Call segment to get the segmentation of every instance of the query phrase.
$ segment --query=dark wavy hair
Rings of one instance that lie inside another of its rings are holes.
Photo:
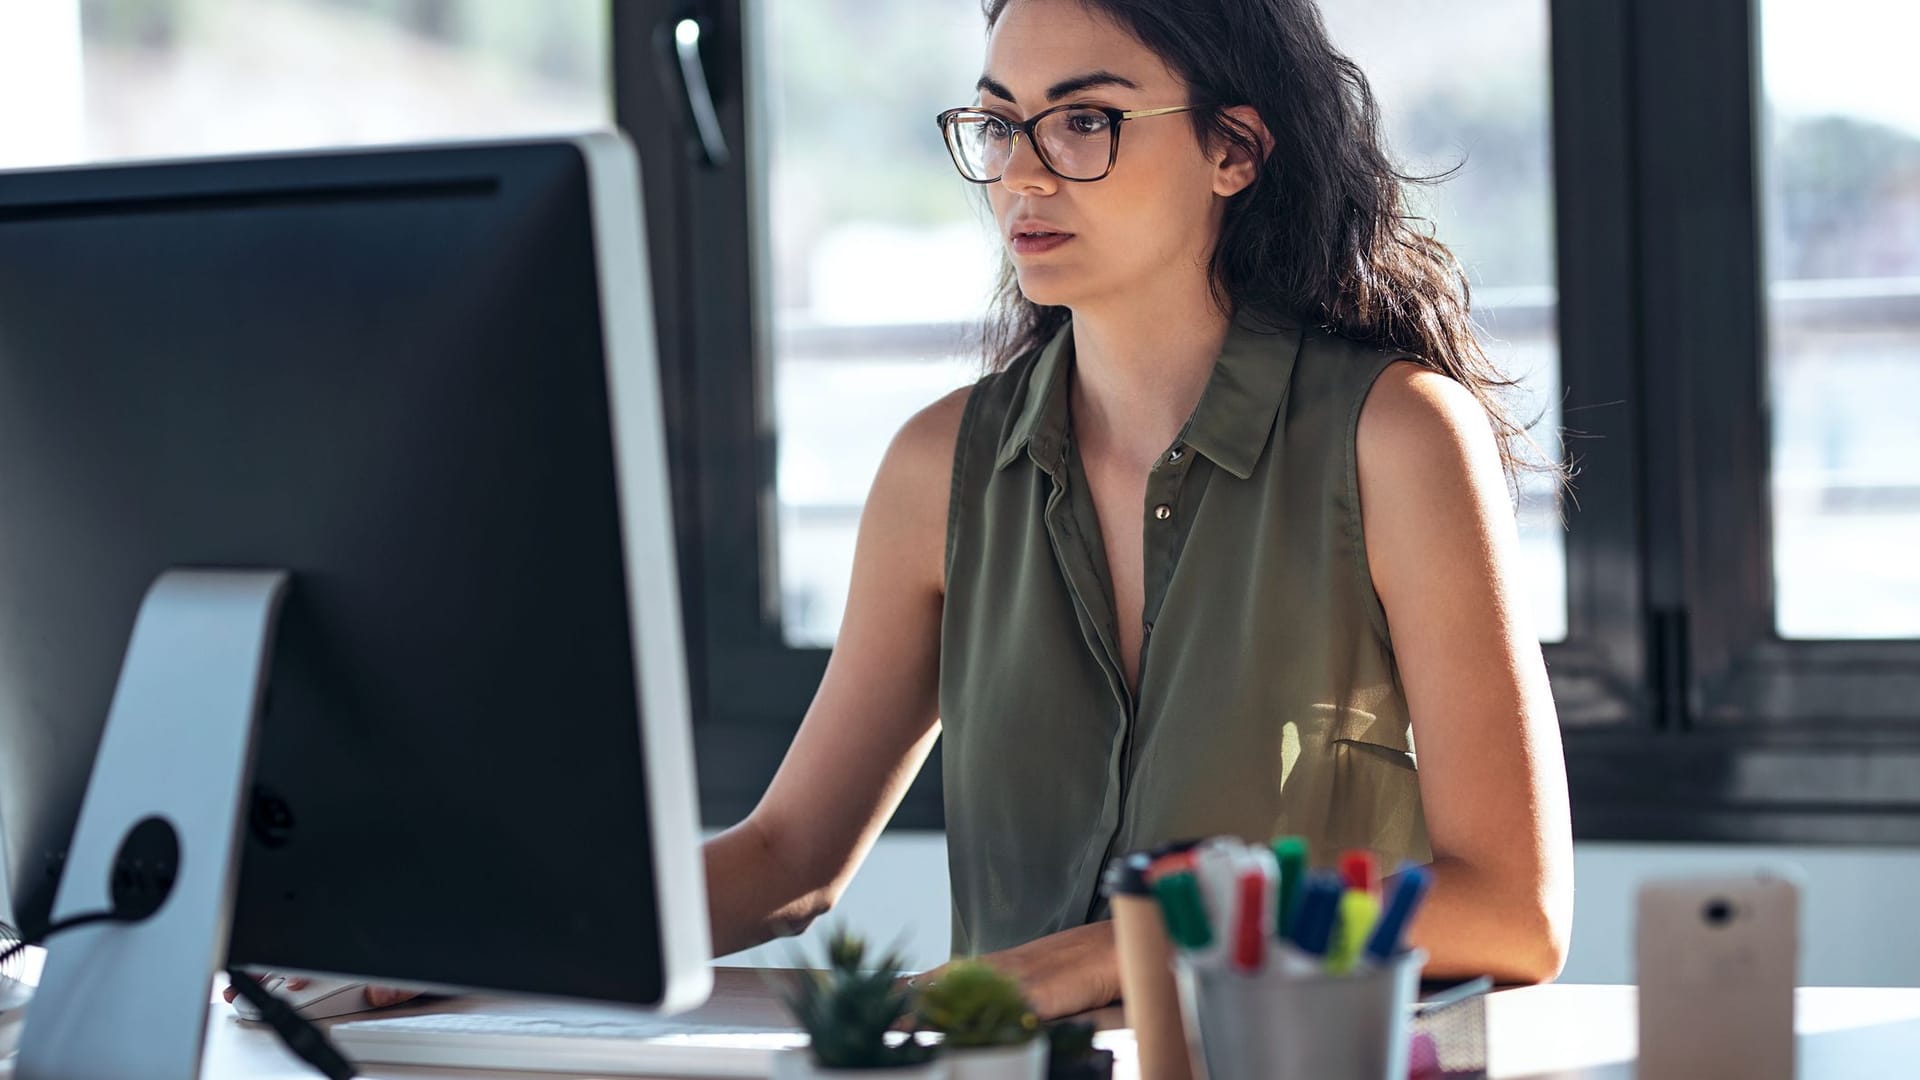
[[[1557,487],[1569,479],[1565,468],[1539,451],[1504,399],[1518,382],[1504,376],[1485,354],[1470,319],[1470,286],[1456,257],[1406,205],[1406,185],[1436,183],[1452,173],[1424,177],[1401,173],[1388,156],[1375,97],[1361,68],[1332,45],[1315,0],[1079,0],[1084,8],[1110,18],[1153,51],[1188,85],[1192,101],[1222,103],[1189,113],[1202,147],[1231,143],[1260,163],[1252,185],[1231,197],[1209,267],[1213,296],[1221,309],[1316,326],[1350,339],[1398,352],[1466,386],[1490,416],[1510,485],[1524,472],[1550,472]],[[1040,305],[1025,298],[1005,252],[981,336],[987,367],[996,372],[1046,344],[1070,317],[1067,307]],[[1257,137],[1221,107],[1242,104],[1254,107],[1274,142],[1264,156]],[[981,0],[989,34],[1011,0]]]

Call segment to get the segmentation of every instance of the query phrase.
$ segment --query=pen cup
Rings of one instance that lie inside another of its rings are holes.
[[[1390,964],[1342,975],[1294,975],[1273,964],[1253,975],[1180,956],[1176,958],[1176,977],[1196,1074],[1211,1080],[1300,1080],[1337,1077],[1343,1080],[1405,1080],[1408,1074],[1411,1015],[1426,954],[1414,949],[1395,958]]]
[[[1143,877],[1154,853],[1142,852],[1117,857],[1111,861],[1104,883],[1112,911],[1125,1022],[1134,1034],[1140,1076],[1152,1080],[1190,1080],[1188,1049],[1172,967],[1172,949],[1160,909]]]

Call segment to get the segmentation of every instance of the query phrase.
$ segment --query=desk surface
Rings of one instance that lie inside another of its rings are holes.
[[[1554,985],[1501,991],[1488,1001],[1490,1076],[1502,1080],[1594,1080],[1631,1077],[1636,1026],[1634,988],[1621,986]],[[1888,1076],[1920,1059],[1920,989],[1805,988],[1798,992],[1801,1080]],[[308,1080],[317,1074],[286,1052],[267,1028],[237,1021],[230,1006],[215,1004],[212,1010],[203,1080]],[[719,969],[711,1001],[688,1018],[710,1022],[785,1025],[785,1016],[755,969]],[[366,1077],[418,1080],[528,1080],[538,1074],[375,1066],[362,1073]],[[471,1011],[486,1008],[484,999],[460,1000],[382,1011],[381,1016],[431,1011]],[[1139,1080],[1123,1043],[1116,1078]],[[1088,1014],[1105,1028],[1119,1027],[1118,1008]],[[13,1076],[11,1067],[0,1063],[0,1078]]]

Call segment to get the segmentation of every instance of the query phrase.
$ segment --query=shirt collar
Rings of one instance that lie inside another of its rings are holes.
[[[1234,319],[1199,402],[1178,439],[1242,480],[1250,476],[1267,444],[1286,396],[1303,334],[1298,323],[1268,323],[1248,313]],[[1070,318],[1046,345],[1032,367],[1023,403],[1003,436],[995,469],[1006,469],[1025,448],[1036,465],[1051,474],[1065,462],[1068,428],[1067,376],[1073,361],[1072,323]]]

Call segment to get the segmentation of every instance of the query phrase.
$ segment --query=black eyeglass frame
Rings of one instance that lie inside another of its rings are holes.
[[[1024,135],[1044,169],[1061,179],[1072,182],[1089,183],[1105,179],[1116,164],[1122,128],[1127,120],[1172,114],[1208,107],[1203,103],[1144,110],[1124,110],[1112,107],[1070,102],[1051,107],[1023,121],[1012,120],[976,106],[955,107],[942,111],[935,118],[950,156],[963,179],[976,184],[992,184],[1004,178],[1004,167],[999,175],[984,180],[970,176],[948,132],[953,118],[963,113],[979,114],[1005,124],[1011,129],[1009,163],[1013,152],[1013,136]],[[1075,109],[1095,111],[1105,114],[1112,125],[1109,158],[1106,167],[1098,176],[1087,178],[1068,176],[1055,167],[1035,134],[1036,126],[1051,114]]]

